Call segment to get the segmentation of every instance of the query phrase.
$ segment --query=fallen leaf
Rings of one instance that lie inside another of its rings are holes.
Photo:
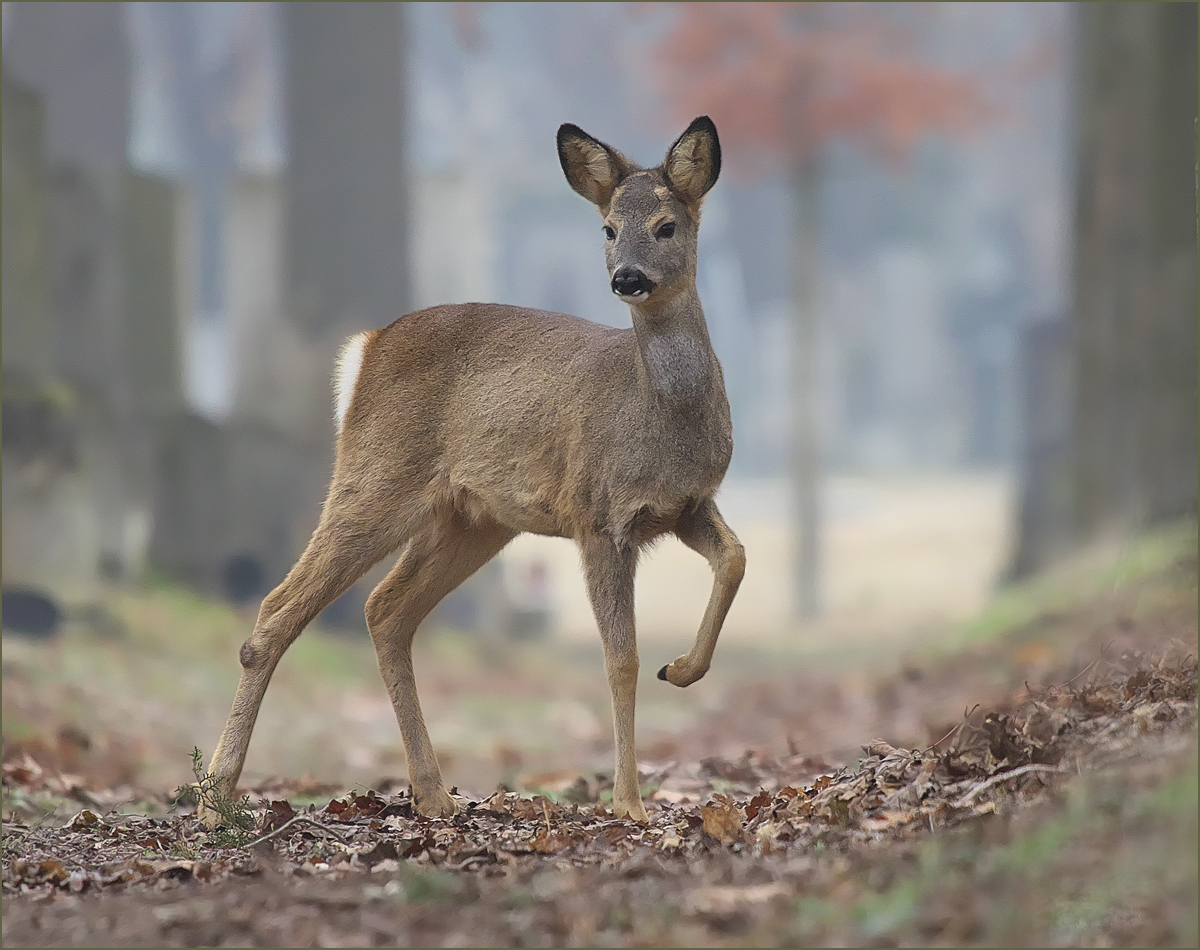
[[[746,807],[746,817],[748,821],[752,820],[757,817],[760,810],[768,805],[772,800],[772,796],[768,793],[763,791],[752,798]]]
[[[701,812],[704,831],[724,845],[739,840],[743,837],[741,817],[734,802],[729,796],[717,794],[715,803],[701,806]]]
[[[38,867],[38,876],[41,880],[56,883],[63,881],[68,877],[68,873],[65,869],[61,861],[54,859],[42,860]]]
[[[92,829],[101,824],[101,819],[94,813],[87,809],[83,809],[68,822],[63,826],[78,831],[83,831]]]
[[[259,830],[260,834],[267,834],[280,828],[295,816],[295,811],[287,800],[266,801],[266,810]]]
[[[755,834],[760,840],[773,843],[777,842],[787,842],[793,840],[796,835],[796,830],[789,820],[764,822],[755,830]]]
[[[897,749],[882,739],[876,738],[866,745],[862,747],[865,754],[869,756],[876,755],[874,756],[885,757],[897,751]]]
[[[553,854],[572,844],[570,838],[559,832],[548,833],[543,827],[538,833],[532,843],[534,849],[543,854]]]
[[[371,867],[386,859],[398,860],[399,856],[397,845],[390,841],[380,840],[371,849],[359,854],[359,860]]]

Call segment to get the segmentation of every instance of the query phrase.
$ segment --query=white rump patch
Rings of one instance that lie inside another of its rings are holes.
[[[336,360],[334,378],[335,404],[335,424],[340,434],[349,408],[363,360],[368,334],[363,332],[349,338],[343,345]]]

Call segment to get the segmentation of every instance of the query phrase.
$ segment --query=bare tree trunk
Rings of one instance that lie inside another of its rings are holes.
[[[820,466],[817,375],[817,353],[819,317],[818,198],[819,166],[816,154],[812,152],[792,165],[791,182],[794,217],[791,258],[794,303],[792,329],[793,378],[790,471],[793,519],[793,610],[799,618],[811,618],[820,613],[820,511],[819,496]]]
[[[1013,577],[1040,569],[1070,547],[1107,533],[1123,533],[1197,511],[1197,234],[1196,230],[1197,6],[1189,3],[1103,3],[1079,5],[1078,119],[1073,333],[1070,347],[1072,415],[1063,464],[1026,471],[1021,530]],[[1026,455],[1036,449],[1026,432]],[[1031,411],[1049,411],[1034,402]]]
[[[1089,5],[1083,9],[1076,278],[1077,360],[1075,446],[1076,527],[1082,539],[1110,529],[1130,529],[1196,509],[1196,226],[1195,221],[1196,5],[1151,3]]]

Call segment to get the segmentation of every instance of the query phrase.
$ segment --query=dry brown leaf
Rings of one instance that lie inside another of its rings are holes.
[[[700,806],[704,831],[722,843],[726,844],[741,840],[743,836],[741,816],[732,798],[718,794],[712,804]]]
[[[48,859],[40,862],[37,872],[39,878],[43,881],[48,881],[57,883],[66,879],[68,874],[61,861],[54,859]]]
[[[64,826],[76,831],[83,831],[96,828],[101,823],[101,819],[93,812],[87,809],[83,809],[77,814]]]
[[[760,840],[773,843],[778,842],[787,842],[793,840],[796,835],[796,829],[789,820],[764,822],[755,830],[755,834]]]
[[[287,800],[266,801],[266,807],[260,827],[260,834],[270,833],[282,827],[288,821],[295,817],[295,811]]]
[[[877,738],[861,748],[867,756],[878,756],[882,758],[894,753],[898,750],[883,739]]]
[[[762,808],[766,807],[772,800],[772,796],[764,791],[762,791],[752,798],[746,807],[746,817],[748,821],[755,819]]]
[[[570,837],[558,831],[549,832],[543,827],[532,842],[533,848],[541,854],[553,854],[571,845]]]
[[[657,846],[662,850],[671,850],[679,848],[683,843],[681,838],[676,834],[672,832],[666,832],[660,839]]]

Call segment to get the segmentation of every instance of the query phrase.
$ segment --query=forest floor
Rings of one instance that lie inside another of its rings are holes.
[[[360,682],[371,647],[316,635],[274,686],[250,755],[292,779],[247,770],[245,828],[207,834],[174,788],[190,777],[187,740],[218,733],[235,673],[205,658],[244,637],[246,620],[163,591],[128,595],[111,606],[120,624],[68,631],[53,645],[4,640],[3,946],[727,946],[864,945],[1195,946],[1197,942],[1197,566],[1195,524],[1140,540],[1110,562],[1089,561],[1005,593],[980,617],[925,638],[851,649],[720,651],[706,691],[677,691],[649,679],[639,686],[639,760],[648,825],[613,818],[604,686],[596,655],[550,644],[525,644],[501,654],[442,637],[418,659],[432,733],[462,811],[450,821],[415,817],[391,739],[362,743],[355,736],[381,729],[377,683]],[[296,766],[275,748],[283,743],[313,755]],[[168,649],[146,632],[166,626],[176,635]]]

